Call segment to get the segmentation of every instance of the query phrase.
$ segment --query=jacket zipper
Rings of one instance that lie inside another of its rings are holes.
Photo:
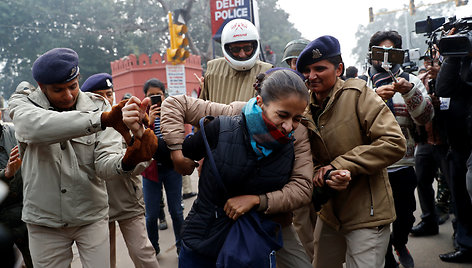
[[[368,182],[369,190],[371,202],[370,211],[370,216],[374,216],[373,200],[372,191],[370,182],[370,178],[369,177]]]

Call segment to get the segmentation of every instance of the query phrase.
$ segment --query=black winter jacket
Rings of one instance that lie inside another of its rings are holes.
[[[213,172],[210,167],[209,161],[205,160],[199,182],[199,193],[185,221],[182,232],[182,237],[184,244],[196,252],[211,258],[216,258],[220,249],[224,242],[228,232],[234,221],[228,218],[222,209],[228,198],[241,195],[258,195],[280,189],[288,182],[292,171],[294,156],[293,143],[288,143],[267,157],[258,160],[250,145],[244,115],[231,117],[222,116],[214,120],[205,127],[214,159],[219,173],[228,192],[227,194],[219,187]],[[202,143],[200,132],[193,136],[194,142]],[[205,151],[200,147],[200,152]],[[198,159],[196,154],[193,159]],[[183,145],[188,148],[185,144],[188,140]]]
[[[447,57],[443,63],[439,72],[436,83],[436,95],[440,97],[446,97],[450,98],[450,102],[449,109],[445,110],[445,122],[444,127],[447,134],[448,141],[452,148],[458,150],[470,150],[472,138],[472,78],[471,57],[460,58],[456,57]]]

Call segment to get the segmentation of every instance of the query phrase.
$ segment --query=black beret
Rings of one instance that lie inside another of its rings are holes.
[[[297,70],[301,73],[305,67],[312,64],[322,60],[330,58],[336,56],[341,55],[340,46],[339,41],[333,36],[326,35],[318,38],[309,43],[305,48],[300,54],[296,64]]]
[[[79,72],[78,61],[78,54],[74,50],[67,48],[55,48],[50,50],[42,55],[33,63],[32,72],[34,79],[38,82],[44,84],[53,84],[69,82],[78,76]]]
[[[84,92],[92,92],[94,91],[106,89],[113,88],[112,80],[112,76],[110,74],[106,73],[99,73],[91,76],[84,82],[80,89]]]

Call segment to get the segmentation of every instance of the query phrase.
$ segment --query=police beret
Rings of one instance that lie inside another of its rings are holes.
[[[296,64],[298,72],[302,72],[305,67],[312,64],[322,60],[330,58],[336,56],[341,55],[340,46],[339,41],[333,36],[326,35],[318,38],[309,43],[303,50],[300,54]]]
[[[112,81],[112,77],[110,74],[106,73],[99,73],[91,76],[84,82],[80,89],[84,92],[91,92],[99,90],[108,89],[113,87]]]
[[[50,50],[42,55],[33,63],[32,72],[34,78],[37,82],[45,84],[52,84],[69,82],[78,76],[79,72],[78,61],[78,57],[77,53],[73,50],[68,48],[55,48]]]

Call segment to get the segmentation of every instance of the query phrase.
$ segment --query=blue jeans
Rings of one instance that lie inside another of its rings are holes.
[[[172,169],[159,166],[158,169],[159,182],[155,182],[145,178],[143,180],[143,190],[145,206],[145,210],[146,226],[149,239],[157,252],[159,248],[158,218],[160,211],[160,205],[162,193],[162,186],[165,187],[168,209],[172,219],[173,226],[177,249],[181,247],[181,228],[184,220],[183,215],[183,209],[181,204],[182,200],[182,176]]]

